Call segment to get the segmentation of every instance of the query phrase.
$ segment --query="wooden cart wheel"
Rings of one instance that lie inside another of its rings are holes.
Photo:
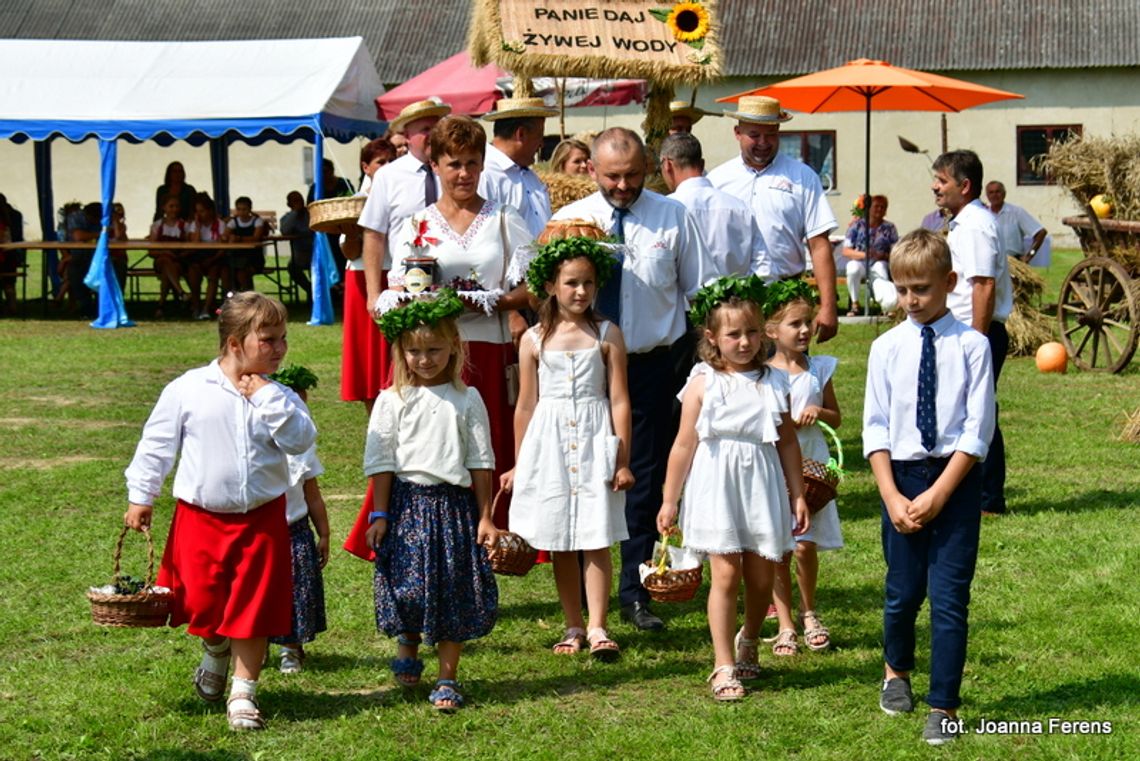
[[[1140,279],[1134,280],[1121,264],[1106,257],[1092,257],[1080,261],[1067,275],[1062,285],[1058,307],[1058,318],[1061,337],[1070,357],[1078,367],[1087,370],[1119,372],[1127,366],[1136,349],[1140,330]]]

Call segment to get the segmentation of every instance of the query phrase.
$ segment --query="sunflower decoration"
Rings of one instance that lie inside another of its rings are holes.
[[[695,49],[702,49],[710,27],[710,13],[700,2],[684,1],[675,3],[670,7],[654,8],[649,11],[656,19],[666,24],[676,40],[683,42]]]

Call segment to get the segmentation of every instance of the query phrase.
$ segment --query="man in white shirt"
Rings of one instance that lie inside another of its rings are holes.
[[[814,275],[820,295],[820,306],[814,329],[820,343],[836,335],[838,323],[836,273],[829,233],[838,226],[817,174],[804,164],[779,153],[779,125],[791,118],[776,99],[762,96],[745,96],[738,101],[738,111],[725,113],[738,121],[734,132],[741,149],[741,155],[713,169],[707,177],[714,186],[744,201],[752,210],[771,262],[770,280],[799,277],[806,271],[805,240],[810,253]]]
[[[1006,191],[1004,184],[998,181],[991,181],[984,186],[990,212],[994,215],[997,228],[1000,250],[1008,256],[1014,256],[1029,264],[1042,246],[1047,233],[1044,227],[1025,209],[1005,201]],[[1027,251],[1025,242],[1028,237],[1032,238]]]
[[[1007,257],[1001,250],[994,217],[979,199],[982,186],[983,166],[976,153],[965,149],[941,154],[933,164],[934,178],[932,185],[936,205],[950,213],[948,241],[958,282],[948,298],[948,305],[955,318],[987,336],[991,350],[995,391],[1008,348],[1008,334],[1004,324],[1013,309],[1012,288]],[[992,442],[983,464],[983,514],[1002,514],[1006,508],[1004,493],[1005,467],[1004,441],[998,421],[995,404],[995,424]]]
[[[531,169],[543,142],[545,118],[559,114],[557,109],[546,107],[542,98],[503,99],[497,101],[495,110],[483,116],[484,120],[493,123],[493,138],[487,149],[478,191],[482,197],[514,208],[519,211],[533,236],[538,237],[551,217],[551,207],[547,188]]]
[[[664,623],[648,609],[648,594],[640,582],[638,566],[651,557],[656,533],[655,517],[659,508],[668,452],[673,439],[672,406],[674,387],[670,348],[684,334],[687,301],[712,273],[698,232],[682,204],[643,188],[649,160],[639,135],[624,128],[610,128],[594,138],[589,170],[599,189],[595,193],[560,209],[555,219],[593,219],[622,242],[619,265],[597,298],[597,310],[621,326],[628,352],[628,380],[634,421],[630,465],[637,482],[626,494],[626,520],[630,539],[623,541],[619,594],[623,617],[642,630],[663,629]]]
[[[671,191],[670,197],[684,205],[699,233],[713,267],[712,278],[735,274],[744,275],[755,273],[765,277],[769,266],[763,241],[749,206],[736,197],[715,188],[704,175],[705,164],[699,140],[687,132],[667,136],[659,149],[662,177]]]
[[[405,135],[408,147],[407,153],[376,171],[368,197],[358,222],[364,230],[362,257],[366,276],[368,308],[374,312],[381,289],[381,272],[390,269],[394,252],[389,251],[388,240],[409,217],[434,203],[440,196],[438,181],[430,166],[428,135],[437,122],[452,110],[437,97],[407,105],[390,124],[391,131]]]

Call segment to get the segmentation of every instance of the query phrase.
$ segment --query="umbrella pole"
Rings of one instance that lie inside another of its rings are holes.
[[[869,316],[872,287],[871,286],[871,268],[870,255],[871,233],[869,222],[869,212],[871,203],[870,188],[871,154],[871,92],[866,92],[865,97],[866,101],[865,122],[865,187],[863,211],[866,237],[865,254],[864,262],[866,271],[865,281],[867,289],[867,295],[864,305],[864,316]]]

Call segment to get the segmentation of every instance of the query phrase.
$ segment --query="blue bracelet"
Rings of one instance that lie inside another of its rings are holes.
[[[375,511],[369,513],[368,519],[369,521],[369,525],[380,519],[388,520],[390,518],[389,513],[382,511]]]

